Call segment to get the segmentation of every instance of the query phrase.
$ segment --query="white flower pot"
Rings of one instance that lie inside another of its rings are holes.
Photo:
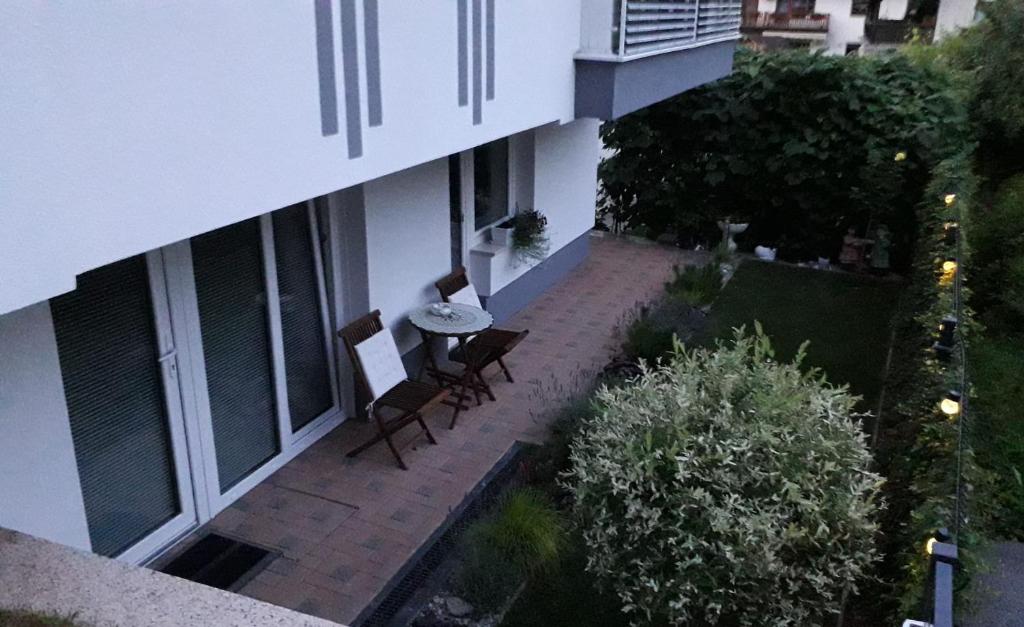
[[[493,244],[501,246],[510,247],[512,243],[514,229],[510,227],[501,227],[499,226],[490,228],[490,239]]]

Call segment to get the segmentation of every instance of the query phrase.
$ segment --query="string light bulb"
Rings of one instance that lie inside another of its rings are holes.
[[[943,241],[947,245],[954,245],[957,240],[959,226],[958,222],[954,220],[951,220],[944,223]]]
[[[934,343],[932,347],[935,352],[938,359],[942,361],[948,361],[952,355],[955,339],[955,332],[957,324],[957,318],[953,316],[945,316],[938,326],[939,335],[938,340]]]
[[[960,391],[950,390],[942,400],[940,403],[940,409],[943,413],[952,418],[960,414],[961,410],[961,402],[962,396]]]
[[[942,271],[946,274],[953,274],[957,269],[957,261],[953,258],[945,260],[942,264]]]
[[[894,161],[899,162],[905,161],[907,158],[907,153],[904,151],[898,151],[894,157]]]
[[[947,207],[953,205],[956,201],[957,195],[952,193],[944,195],[944,201]]]

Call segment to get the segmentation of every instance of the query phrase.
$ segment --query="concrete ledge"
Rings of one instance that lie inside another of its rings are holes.
[[[78,550],[6,529],[0,529],[0,607],[73,616],[85,624],[96,627],[180,627],[186,625],[216,625],[220,627],[259,627],[282,626],[334,627],[338,624],[252,599]]]
[[[606,120],[611,120],[730,74],[737,41],[729,40],[676,51],[625,60],[576,59],[575,114],[577,118],[590,117]]]
[[[589,231],[577,238],[491,296],[484,298],[486,309],[493,315],[496,325],[504,322],[565,276],[585,259],[589,253]]]

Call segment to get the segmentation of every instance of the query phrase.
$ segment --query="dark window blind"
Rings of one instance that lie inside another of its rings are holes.
[[[275,455],[279,451],[270,343],[267,325],[267,301],[259,220],[252,219],[193,238],[191,243],[194,272],[220,487],[225,492]]]
[[[76,291],[50,300],[80,480],[93,552],[115,557],[181,512],[176,481],[147,270],[145,257],[138,256],[80,275]]]
[[[322,307],[315,265],[316,261],[312,244],[310,224],[305,204],[298,204],[272,213],[282,327],[289,410],[292,430],[297,431],[334,406],[330,383],[330,373],[321,316]]]

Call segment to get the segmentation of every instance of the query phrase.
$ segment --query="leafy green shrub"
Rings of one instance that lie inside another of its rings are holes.
[[[1006,180],[999,188],[990,207],[974,210],[970,217],[972,263],[981,270],[972,276],[974,297],[972,304],[985,314],[984,319],[991,326],[1017,328],[1024,323],[1024,174],[1020,174]]]
[[[800,260],[837,254],[845,228],[883,222],[894,232],[893,267],[907,266],[915,227],[913,214],[931,166],[962,142],[968,130],[963,106],[951,88],[952,80],[941,68],[915,63],[903,55],[840,57],[793,52],[757,53],[739,50],[730,76],[602,125],[602,139],[615,153],[600,164],[600,175],[606,203],[617,221],[633,228],[644,224],[652,233],[675,232],[683,239],[719,240],[715,221],[726,216],[751,223],[743,241],[778,246],[780,258]],[[905,152],[906,159],[894,161],[898,152]]]
[[[1019,43],[1024,40],[1024,4],[1018,0],[993,0],[978,4],[986,17],[950,43],[952,48],[947,56],[952,66],[961,70],[968,76],[971,117],[980,144],[978,154],[984,173],[996,181],[1010,173],[1024,169],[1024,152],[1019,149],[1024,140],[1024,48]]]
[[[626,354],[632,359],[654,363],[671,351],[674,334],[672,330],[660,327],[648,316],[640,316],[627,328],[625,347]]]
[[[493,609],[507,598],[526,577],[551,567],[557,562],[564,544],[565,526],[559,513],[542,493],[531,489],[518,489],[507,495],[494,514],[474,524],[467,532],[463,567],[459,574],[457,588],[472,604],[485,609]]]
[[[673,268],[674,275],[672,280],[665,285],[665,289],[671,297],[678,298],[690,305],[698,307],[711,304],[720,291],[722,282],[721,266],[715,263],[698,266],[687,266],[682,270],[677,266]]]
[[[631,385],[598,391],[601,410],[573,445],[572,466],[568,479],[589,553],[588,569],[617,595],[634,624],[811,625],[838,611],[844,590],[853,587],[874,560],[875,501],[880,478],[868,470],[870,459],[852,396],[843,388],[830,387],[817,373],[802,373],[797,362],[779,365],[761,329],[752,337],[738,331],[734,345],[688,352],[678,346],[671,361],[648,371]]]

